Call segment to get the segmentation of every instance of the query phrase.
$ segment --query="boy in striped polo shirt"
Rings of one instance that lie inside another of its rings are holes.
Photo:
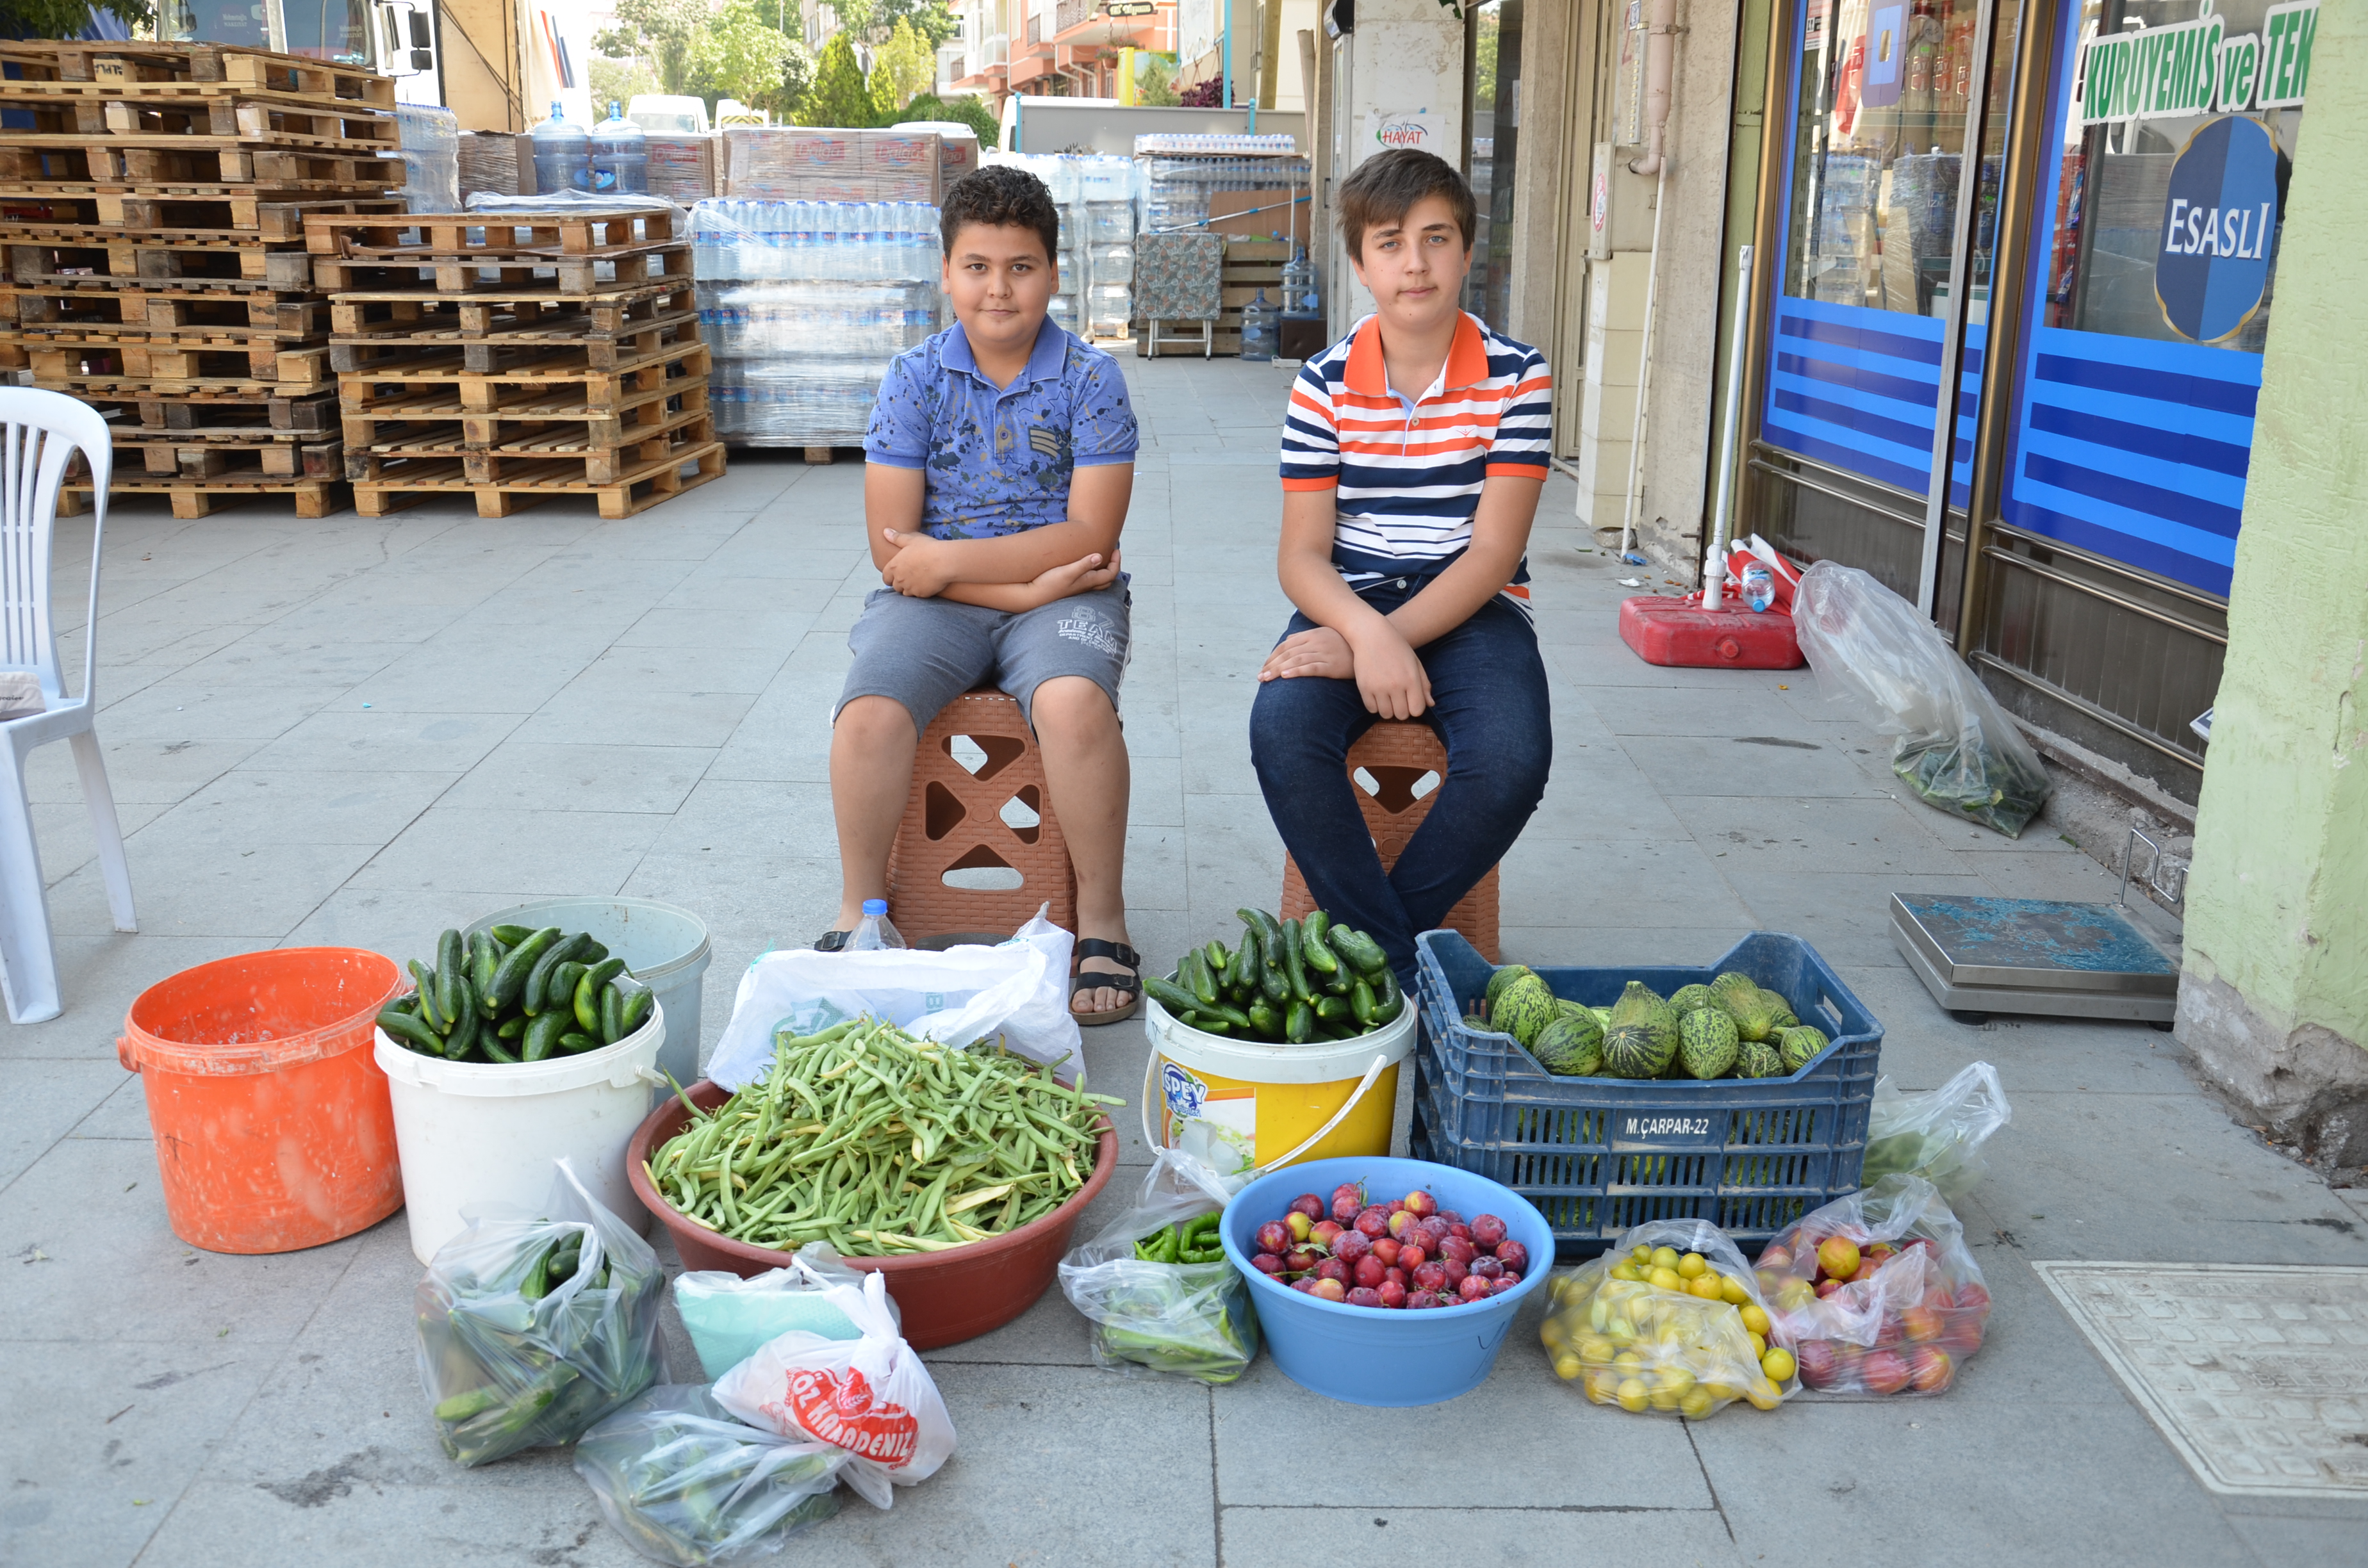
[[[1377,310],[1303,369],[1292,389],[1281,444],[1281,585],[1298,610],[1262,671],[1251,721],[1252,756],[1270,814],[1320,906],[1379,940],[1406,985],[1415,983],[1415,934],[1436,926],[1513,844],[1542,798],[1553,755],[1546,677],[1529,613],[1525,545],[1549,462],[1551,378],[1539,352],[1496,333],[1458,307],[1476,219],[1470,188],[1453,167],[1429,153],[1400,149],[1368,157],[1339,187],[1338,215],[1348,252]],[[1433,807],[1391,870],[1383,872],[1346,769],[1347,747],[1378,719],[1425,721],[1441,736],[1450,762]]]

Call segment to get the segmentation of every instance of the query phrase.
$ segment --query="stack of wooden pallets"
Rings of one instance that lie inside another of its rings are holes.
[[[6,262],[0,314],[0,359],[30,370],[32,384],[72,393],[107,411],[115,432],[114,491],[169,494],[176,517],[203,517],[226,497],[291,494],[299,517],[324,517],[343,499],[325,297],[313,287],[302,225],[313,213],[398,215],[404,203],[387,193],[403,183],[393,80],[364,69],[226,45],[132,42],[0,42],[17,78],[0,81],[0,107],[29,112],[33,128],[0,130],[0,245]]]
[[[331,359],[338,379],[347,467],[361,513],[381,516],[441,493],[473,494],[480,517],[499,517],[553,495],[591,495],[604,517],[626,517],[723,473],[725,459],[708,406],[709,350],[700,343],[691,286],[691,247],[666,210],[586,217],[553,213],[421,215],[393,220],[324,216],[306,222],[316,282],[330,293]]]

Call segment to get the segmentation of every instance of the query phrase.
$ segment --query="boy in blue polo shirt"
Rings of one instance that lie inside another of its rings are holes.
[[[830,769],[844,884],[837,919],[816,947],[837,951],[860,920],[864,901],[885,897],[887,860],[908,794],[918,734],[949,701],[988,677],[1018,700],[1035,733],[1077,881],[1078,964],[1071,1005],[1081,1024],[1130,1017],[1139,1003],[1141,957],[1128,945],[1122,869],[1131,771],[1116,704],[1130,645],[1129,598],[1117,549],[1131,494],[1138,430],[1119,365],[1046,318],[1056,283],[1058,213],[1043,183],[1015,166],[985,166],[955,182],[941,209],[944,283],[957,324],[897,358],[881,386],[866,441],[866,539],[886,586],[870,595],[848,640],[855,657],[835,714]]]

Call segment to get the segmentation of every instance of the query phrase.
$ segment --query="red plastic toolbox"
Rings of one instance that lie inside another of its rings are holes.
[[[1639,596],[1622,601],[1617,624],[1622,640],[1645,661],[1657,665],[1782,670],[1804,666],[1791,615],[1778,608],[1758,613],[1736,601],[1714,610],[1704,609],[1696,596],[1676,597]]]

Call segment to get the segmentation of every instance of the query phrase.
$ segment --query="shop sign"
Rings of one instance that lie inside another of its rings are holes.
[[[2259,307],[2269,278],[2271,244],[2278,221],[2278,147],[2269,129],[2260,120],[2240,115],[2214,119],[2192,134],[2170,172],[2156,268],[2156,290],[2165,320],[2182,338],[2203,343],[2220,342],[2239,331]]]
[[[1154,0],[1105,0],[1102,9],[1105,16],[1110,17],[1137,17],[1155,16],[1156,9]]]
[[[2201,15],[2194,20],[2097,37],[2088,41],[2082,54],[2079,119],[2082,126],[2301,106],[2305,98],[2320,0],[2271,6],[2265,14],[2261,34],[2226,37],[2223,19],[2210,13],[2211,0],[2201,0]]]
[[[1439,123],[1429,118],[1427,108],[1404,112],[1374,113],[1366,117],[1372,146],[1377,149],[1411,148],[1440,154]]]

